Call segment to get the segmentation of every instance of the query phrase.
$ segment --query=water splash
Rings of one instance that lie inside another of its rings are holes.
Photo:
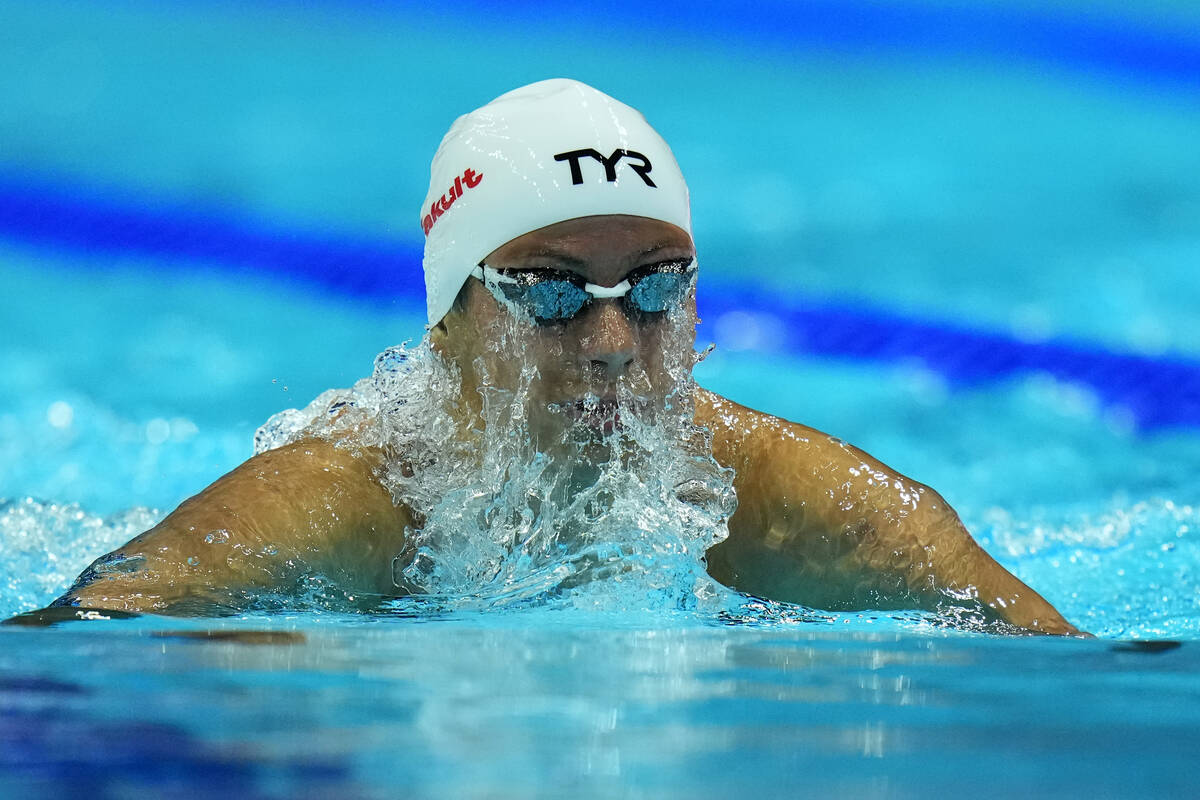
[[[1196,564],[1200,564],[1200,508],[1160,498],[1133,501],[1118,495],[1102,510],[1040,509],[1020,517],[996,507],[981,514],[980,539],[1025,580],[1040,591],[1073,622],[1097,635],[1125,638],[1194,638],[1200,614]]]
[[[4,542],[4,574],[0,574],[0,613],[18,613],[42,607],[54,600],[97,554],[112,550],[153,525],[160,519],[161,514],[155,510],[138,507],[105,517],[89,513],[76,504],[45,503],[29,498],[12,501],[0,501],[0,541]]]
[[[398,595],[414,595],[424,607],[466,608],[549,606],[598,609],[699,608],[718,610],[730,592],[706,575],[703,553],[728,535],[726,523],[736,507],[731,472],[713,459],[709,434],[693,424],[692,335],[694,316],[680,311],[661,322],[663,364],[635,365],[615,383],[615,402],[590,385],[580,399],[545,401],[548,376],[529,343],[540,335],[552,359],[561,357],[561,347],[527,320],[508,314],[494,320],[486,332],[486,350],[467,366],[479,397],[462,397],[463,375],[453,360],[436,353],[429,336],[415,347],[397,346],[378,355],[373,374],[348,390],[325,392],[303,411],[289,410],[273,417],[256,435],[256,451],[316,435],[350,448],[378,448],[386,455],[380,478],[396,500],[412,509],[420,522],[409,530],[406,552],[395,554],[392,574]]]

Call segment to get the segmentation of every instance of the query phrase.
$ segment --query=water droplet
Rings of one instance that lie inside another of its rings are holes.
[[[156,418],[149,421],[146,426],[146,438],[149,443],[153,445],[160,445],[167,441],[170,436],[171,431],[170,424],[166,419],[160,418]]]
[[[50,405],[47,411],[47,420],[49,424],[56,428],[63,429],[68,427],[72,424],[74,412],[72,407],[67,403],[63,401],[56,401]]]

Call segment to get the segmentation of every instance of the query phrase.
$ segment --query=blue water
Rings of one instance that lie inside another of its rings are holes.
[[[1195,786],[1191,767],[1197,739],[1197,660],[1194,647],[1156,654],[1115,649],[1110,643],[1010,640],[975,636],[921,637],[892,633],[814,631],[801,628],[703,627],[671,618],[617,623],[534,617],[514,619],[376,620],[316,617],[199,625],[181,622],[97,624],[50,632],[8,631],[0,660],[1,787],[88,786],[109,797],[149,791],[192,796],[491,797],[495,796],[678,797],[754,794],[907,798],[961,793],[1014,796],[1186,796]],[[185,638],[187,632],[217,627],[303,631],[305,641],[246,644]]]
[[[987,550],[1100,641],[1017,640],[940,629],[919,615],[768,613],[732,619],[674,612],[342,616],[314,611],[218,620],[109,620],[44,629],[0,628],[0,795],[221,796],[726,796],[739,792],[898,797],[969,791],[1008,796],[1177,796],[1196,793],[1191,764],[1200,745],[1200,550],[1196,537],[1200,490],[1200,187],[1200,90],[1195,81],[1200,21],[1190,3],[1149,2],[1134,20],[1122,4],[914,3],[773,5],[751,20],[728,4],[600,7],[626,29],[515,7],[502,14],[472,6],[438,12],[409,3],[46,3],[0,3],[0,295],[0,616],[40,607],[56,597],[83,567],[249,456],[254,429],[273,413],[368,374],[376,352],[422,333],[416,214],[432,149],[453,116],[523,82],[567,72],[641,106],[672,143],[691,184],[702,265],[700,342],[718,346],[696,374],[708,389],[843,437],[944,494]],[[1149,652],[1123,642],[1167,639],[1182,647]]]

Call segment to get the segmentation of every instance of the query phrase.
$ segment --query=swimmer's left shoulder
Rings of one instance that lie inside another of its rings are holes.
[[[697,387],[695,421],[699,425],[708,429],[712,434],[713,452],[719,461],[736,469],[754,465],[776,474],[784,464],[808,466],[817,463],[845,468],[862,467],[875,470],[886,467],[869,455],[839,438],[806,425],[750,408],[710,391]]]
[[[819,431],[799,423],[745,406],[701,387],[697,387],[696,398],[696,422],[712,431],[714,435],[744,439],[751,436],[764,435],[774,438],[796,439],[806,442],[812,439],[834,439]]]

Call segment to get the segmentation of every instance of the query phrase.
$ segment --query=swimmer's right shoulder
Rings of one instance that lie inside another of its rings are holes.
[[[391,559],[405,548],[404,533],[413,520],[409,508],[395,502],[379,476],[386,457],[377,447],[348,448],[323,439],[302,439],[256,455],[184,503],[161,522],[89,568],[57,605],[158,613],[225,613],[248,605],[264,592],[292,592],[300,575],[324,575],[349,597],[386,597],[397,593],[392,580]]]

